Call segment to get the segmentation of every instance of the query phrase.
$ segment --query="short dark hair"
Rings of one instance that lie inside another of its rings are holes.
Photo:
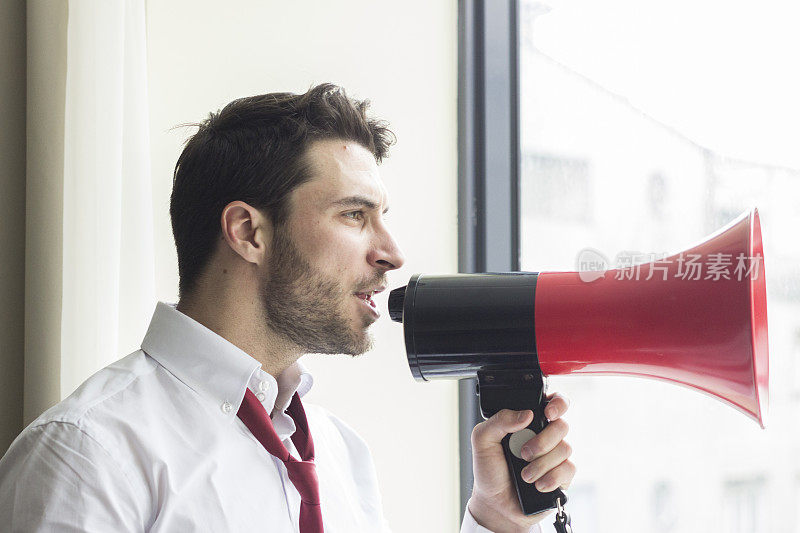
[[[175,167],[170,205],[170,213],[179,266],[179,297],[183,298],[194,290],[199,277],[213,256],[221,232],[220,219],[223,208],[232,201],[241,200],[262,211],[278,227],[288,218],[288,196],[295,188],[311,179],[311,170],[304,156],[310,145],[317,140],[339,139],[358,143],[371,152],[379,164],[396,138],[386,122],[366,116],[370,101],[349,98],[342,87],[327,83],[311,87],[305,94],[273,93],[236,99],[195,126],[200,129],[188,139]]]

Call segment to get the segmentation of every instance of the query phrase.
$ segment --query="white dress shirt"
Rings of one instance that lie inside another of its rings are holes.
[[[158,303],[140,350],[132,353],[92,375],[73,394],[38,417],[18,436],[0,462],[0,516],[4,531],[177,532],[255,532],[298,533],[300,496],[289,479],[284,464],[265,450],[236,415],[247,387],[251,389],[270,414],[276,431],[291,454],[299,456],[290,438],[295,429],[294,420],[284,412],[295,390],[302,398],[312,386],[312,376],[297,362],[276,378],[262,370],[259,362],[231,343],[174,308],[176,304]],[[366,444],[350,427],[322,407],[304,404],[315,447],[325,533],[388,532],[371,455]],[[461,533],[488,532],[467,512]]]

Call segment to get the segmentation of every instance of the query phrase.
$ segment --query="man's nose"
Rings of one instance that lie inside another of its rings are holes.
[[[405,258],[403,253],[400,249],[392,235],[388,231],[384,231],[377,237],[379,237],[369,254],[368,260],[371,265],[382,270],[387,271],[400,268],[405,262]]]

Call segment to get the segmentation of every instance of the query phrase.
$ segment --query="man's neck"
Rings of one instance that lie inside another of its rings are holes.
[[[269,327],[262,309],[253,308],[226,298],[218,299],[200,297],[180,300],[176,309],[227,340],[261,363],[263,370],[276,378],[303,355],[302,351],[294,344],[284,339]]]

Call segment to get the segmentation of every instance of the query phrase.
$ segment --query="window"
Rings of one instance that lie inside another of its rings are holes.
[[[659,481],[652,487],[652,514],[653,530],[658,533],[670,533],[676,530],[678,518],[675,492],[672,485],[666,481]]]
[[[800,103],[800,79],[789,72],[800,37],[788,21],[797,19],[800,9],[788,0],[753,6],[703,0],[643,4],[632,0],[613,0],[521,1],[519,10],[519,270],[536,271],[574,271],[580,252],[591,249],[594,257],[614,258],[624,251],[659,254],[683,251],[753,207],[759,207],[764,245],[770,339],[771,407],[766,432],[731,408],[694,391],[655,381],[618,377],[551,377],[551,389],[565,392],[573,401],[569,421],[579,471],[575,486],[595,486],[592,506],[604,510],[592,525],[598,532],[615,532],[621,515],[656,532],[688,533],[702,529],[729,533],[769,531],[768,516],[796,507],[797,496],[778,487],[792,486],[800,461],[793,448],[800,439],[795,409],[799,386],[800,251],[796,235],[800,222]],[[691,487],[719,487],[696,498],[684,496]],[[730,472],[747,472],[750,477],[730,482]],[[618,495],[631,495],[626,506]],[[788,461],[769,461],[768,454]]]
[[[765,502],[765,482],[761,479],[728,482],[724,489],[724,505],[722,515],[723,528],[721,533],[770,533],[769,525],[770,517],[767,512]]]

